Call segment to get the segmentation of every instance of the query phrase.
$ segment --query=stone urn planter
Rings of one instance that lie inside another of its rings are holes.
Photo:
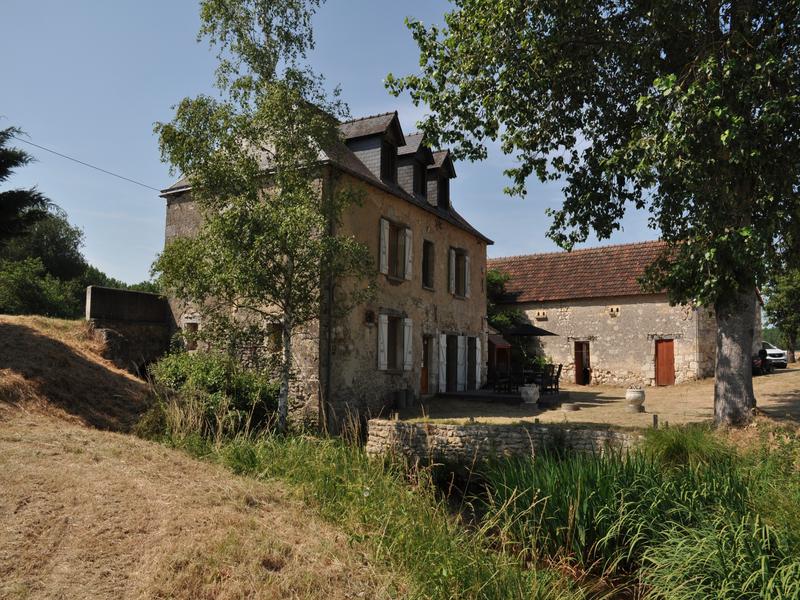
[[[519,388],[523,403],[528,404],[534,404],[538,402],[540,394],[538,386],[534,384],[529,385],[524,385]]]
[[[644,411],[645,391],[641,388],[628,388],[626,391],[626,400],[627,404],[626,409],[629,412],[639,413]]]

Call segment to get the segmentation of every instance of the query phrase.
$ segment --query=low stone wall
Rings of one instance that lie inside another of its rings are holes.
[[[142,376],[147,366],[168,350],[170,341],[170,329],[168,319],[168,305],[165,298],[155,294],[95,286],[88,286],[86,296],[86,320],[90,323],[94,337],[104,344],[103,356],[119,367],[138,375]]]
[[[535,424],[523,423],[510,425],[476,424],[459,425],[372,419],[368,423],[367,453],[373,456],[391,454],[407,457],[413,461],[468,465],[490,458],[509,456],[530,456],[547,448],[564,448],[575,451],[603,453],[609,450],[629,450],[641,440],[641,434],[601,427],[565,426],[557,424]]]

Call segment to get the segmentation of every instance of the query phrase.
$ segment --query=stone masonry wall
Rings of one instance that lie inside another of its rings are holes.
[[[368,435],[366,450],[369,455],[376,456],[393,454],[424,463],[434,462],[468,466],[489,458],[530,456],[549,447],[561,447],[575,451],[603,453],[611,450],[624,451],[635,447],[641,438],[640,433],[600,428],[568,427],[555,424],[528,424],[500,425],[480,424],[458,425],[410,422],[373,419],[368,422]]]
[[[404,391],[415,398],[420,398],[423,357],[423,336],[432,336],[427,382],[429,395],[438,391],[438,336],[442,334],[476,337],[480,341],[482,366],[479,387],[486,379],[486,245],[483,241],[427,211],[393,195],[362,183],[349,176],[342,176],[339,185],[364,189],[365,197],[361,204],[346,211],[342,218],[341,230],[367,245],[378,269],[380,218],[386,218],[411,229],[413,237],[412,250],[413,265],[411,280],[397,280],[381,274],[376,275],[374,296],[368,302],[356,307],[335,321],[332,331],[332,344],[330,394],[333,411],[340,415],[352,410],[362,415],[379,416],[391,407],[396,393]],[[374,320],[367,319],[368,314],[377,315],[388,311],[412,319],[412,368],[408,370],[378,370],[378,331]],[[448,251],[450,247],[463,248],[470,255],[470,298],[456,297],[448,291]],[[433,289],[422,287],[422,251],[424,239],[434,242]]]
[[[629,385],[655,385],[655,340],[672,338],[674,346],[675,382],[680,383],[706,376],[709,372],[707,351],[709,335],[713,349],[713,329],[709,331],[705,317],[698,319],[699,311],[687,306],[670,306],[664,294],[523,304],[517,306],[526,314],[530,322],[558,335],[539,338],[544,352],[557,364],[563,364],[562,380],[574,383],[574,347],[576,341],[589,341],[592,384]],[[545,319],[536,319],[536,311],[545,311]],[[620,309],[611,316],[611,306]]]

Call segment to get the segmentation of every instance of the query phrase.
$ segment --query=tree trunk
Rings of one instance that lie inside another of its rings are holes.
[[[756,403],[752,383],[752,360],[755,317],[755,292],[741,293],[735,300],[722,307],[715,307],[717,327],[717,354],[715,372],[714,407],[715,424],[725,426],[739,426],[748,423],[752,418]]]
[[[795,357],[796,339],[794,336],[789,336],[787,339],[787,359],[788,363],[795,363],[796,361]]]
[[[282,340],[283,344],[283,358],[281,372],[281,380],[278,404],[278,429],[281,433],[286,431],[288,412],[288,400],[292,361],[292,347],[293,325],[289,315],[284,315]]]

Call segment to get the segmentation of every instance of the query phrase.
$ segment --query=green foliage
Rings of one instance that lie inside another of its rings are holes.
[[[146,437],[153,437],[161,425],[165,433],[184,436],[193,435],[216,438],[246,431],[258,431],[270,427],[277,407],[278,386],[262,374],[241,367],[229,356],[208,352],[178,352],[166,356],[150,367],[150,373],[156,386],[162,389],[164,398],[142,425],[142,432],[149,432]]]
[[[716,435],[711,427],[705,424],[691,424],[686,426],[656,429],[648,429],[645,433],[643,448],[644,452],[662,465],[677,466],[703,464],[707,465],[731,459],[734,453],[733,449],[729,447]]]
[[[0,257],[12,261],[20,261],[30,257],[39,257],[47,274],[63,281],[77,279],[84,275],[87,265],[80,249],[83,244],[83,232],[69,223],[63,210],[53,206],[42,218],[28,228],[26,233],[11,240],[0,250]]]
[[[56,317],[75,317],[82,311],[82,296],[83,289],[76,281],[62,281],[48,274],[39,257],[15,261],[0,260],[0,313],[11,314],[37,314]]]
[[[708,598],[723,600],[786,600],[800,597],[800,559],[795,548],[790,547],[784,537],[757,517],[743,517],[734,521],[724,515],[696,530],[674,525],[667,531],[663,542],[648,550],[644,557],[641,573],[642,582],[651,589],[646,598],[670,600],[704,600]]]
[[[800,338],[800,268],[789,269],[776,277],[765,287],[764,291],[766,298],[765,310],[767,317],[779,330],[790,351],[794,351]],[[772,342],[779,346],[784,344]]]
[[[490,517],[513,543],[535,560],[564,561],[618,582],[618,589],[643,584],[643,598],[738,598],[794,598],[797,593],[800,564],[799,519],[796,509],[800,496],[800,446],[796,434],[769,432],[755,450],[738,452],[703,426],[682,427],[647,434],[642,450],[626,456],[612,454],[604,457],[570,454],[543,454],[528,460],[506,461],[488,466],[483,473],[486,490],[482,512]]]
[[[614,233],[628,205],[649,209],[652,225],[670,244],[669,258],[650,273],[652,286],[667,286],[674,301],[719,305],[753,289],[781,250],[797,247],[789,243],[800,224],[795,182],[800,174],[800,148],[795,139],[800,121],[800,65],[793,59],[800,42],[800,8],[797,4],[764,0],[742,4],[723,0],[711,6],[698,0],[642,3],[457,0],[443,28],[414,21],[407,23],[420,50],[421,74],[388,78],[387,85],[397,95],[407,90],[416,104],[426,103],[432,111],[420,126],[433,144],[452,145],[458,158],[485,159],[487,140],[499,140],[503,152],[516,155],[517,165],[506,173],[512,178],[511,193],[525,194],[527,177],[564,181],[564,205],[554,212],[550,236],[566,248],[585,240],[593,229],[601,239]]]
[[[344,278],[355,283],[375,272],[368,248],[350,236],[335,234],[343,210],[361,198],[354,190],[340,184],[320,160],[321,153],[332,153],[340,143],[338,118],[347,112],[335,93],[330,101],[319,79],[303,64],[308,50],[314,46],[310,19],[318,3],[314,0],[236,1],[204,0],[201,5],[201,34],[219,49],[218,85],[222,93],[221,101],[207,96],[182,99],[171,122],[156,124],[163,159],[191,179],[191,194],[203,213],[203,224],[196,236],[171,242],[152,268],[167,291],[193,305],[202,317],[203,327],[200,333],[212,346],[240,356],[247,349],[261,348],[276,326],[282,331],[281,386],[278,426],[285,427],[292,362],[292,341],[295,330],[320,316],[333,282]],[[338,285],[335,306],[344,308],[364,295],[363,285]],[[265,358],[249,356],[257,364]]]
[[[564,600],[584,597],[561,577],[548,570],[522,567],[513,549],[493,544],[492,527],[473,529],[451,516],[447,502],[439,497],[427,470],[409,472],[400,462],[369,460],[361,448],[346,445],[339,440],[274,436],[255,439],[239,437],[215,448],[193,439],[178,444],[199,456],[218,461],[237,473],[268,479],[277,479],[292,485],[306,502],[348,534],[352,541],[367,545],[372,563],[385,565],[402,575],[410,588],[402,591],[403,597],[433,599],[514,599]]]
[[[521,310],[502,307],[503,303],[508,301],[505,286],[509,279],[509,274],[493,269],[488,269],[486,277],[487,301],[487,313],[489,325],[498,330],[502,331],[512,326],[525,322],[525,318]]]
[[[755,404],[749,361],[753,324],[752,293],[784,259],[794,255],[800,239],[800,212],[797,193],[800,176],[800,63],[795,59],[800,43],[800,4],[781,0],[723,1],[710,4],[702,0],[646,2],[515,0],[456,0],[443,28],[414,21],[407,23],[420,50],[420,74],[398,78],[388,75],[387,85],[394,94],[409,92],[414,103],[431,109],[419,128],[434,145],[450,145],[456,158],[485,159],[488,141],[498,141],[503,152],[513,154],[517,165],[506,172],[513,181],[507,192],[524,196],[528,177],[563,182],[564,201],[560,209],[548,211],[553,221],[548,235],[566,250],[587,239],[592,231],[601,239],[612,236],[629,206],[649,212],[649,224],[667,244],[642,281],[648,290],[666,290],[671,303],[714,307],[722,334],[718,338],[716,378],[724,383],[715,389],[715,418],[718,424],[737,425],[750,421]]]
[[[34,188],[30,189],[14,189],[0,192],[0,247],[15,237],[23,234],[33,225],[45,216],[50,205],[49,200]],[[0,130],[0,183],[6,181],[16,168],[29,164],[34,159],[21,149],[7,146],[11,139],[17,135],[21,135],[22,131],[14,127],[10,127]]]

